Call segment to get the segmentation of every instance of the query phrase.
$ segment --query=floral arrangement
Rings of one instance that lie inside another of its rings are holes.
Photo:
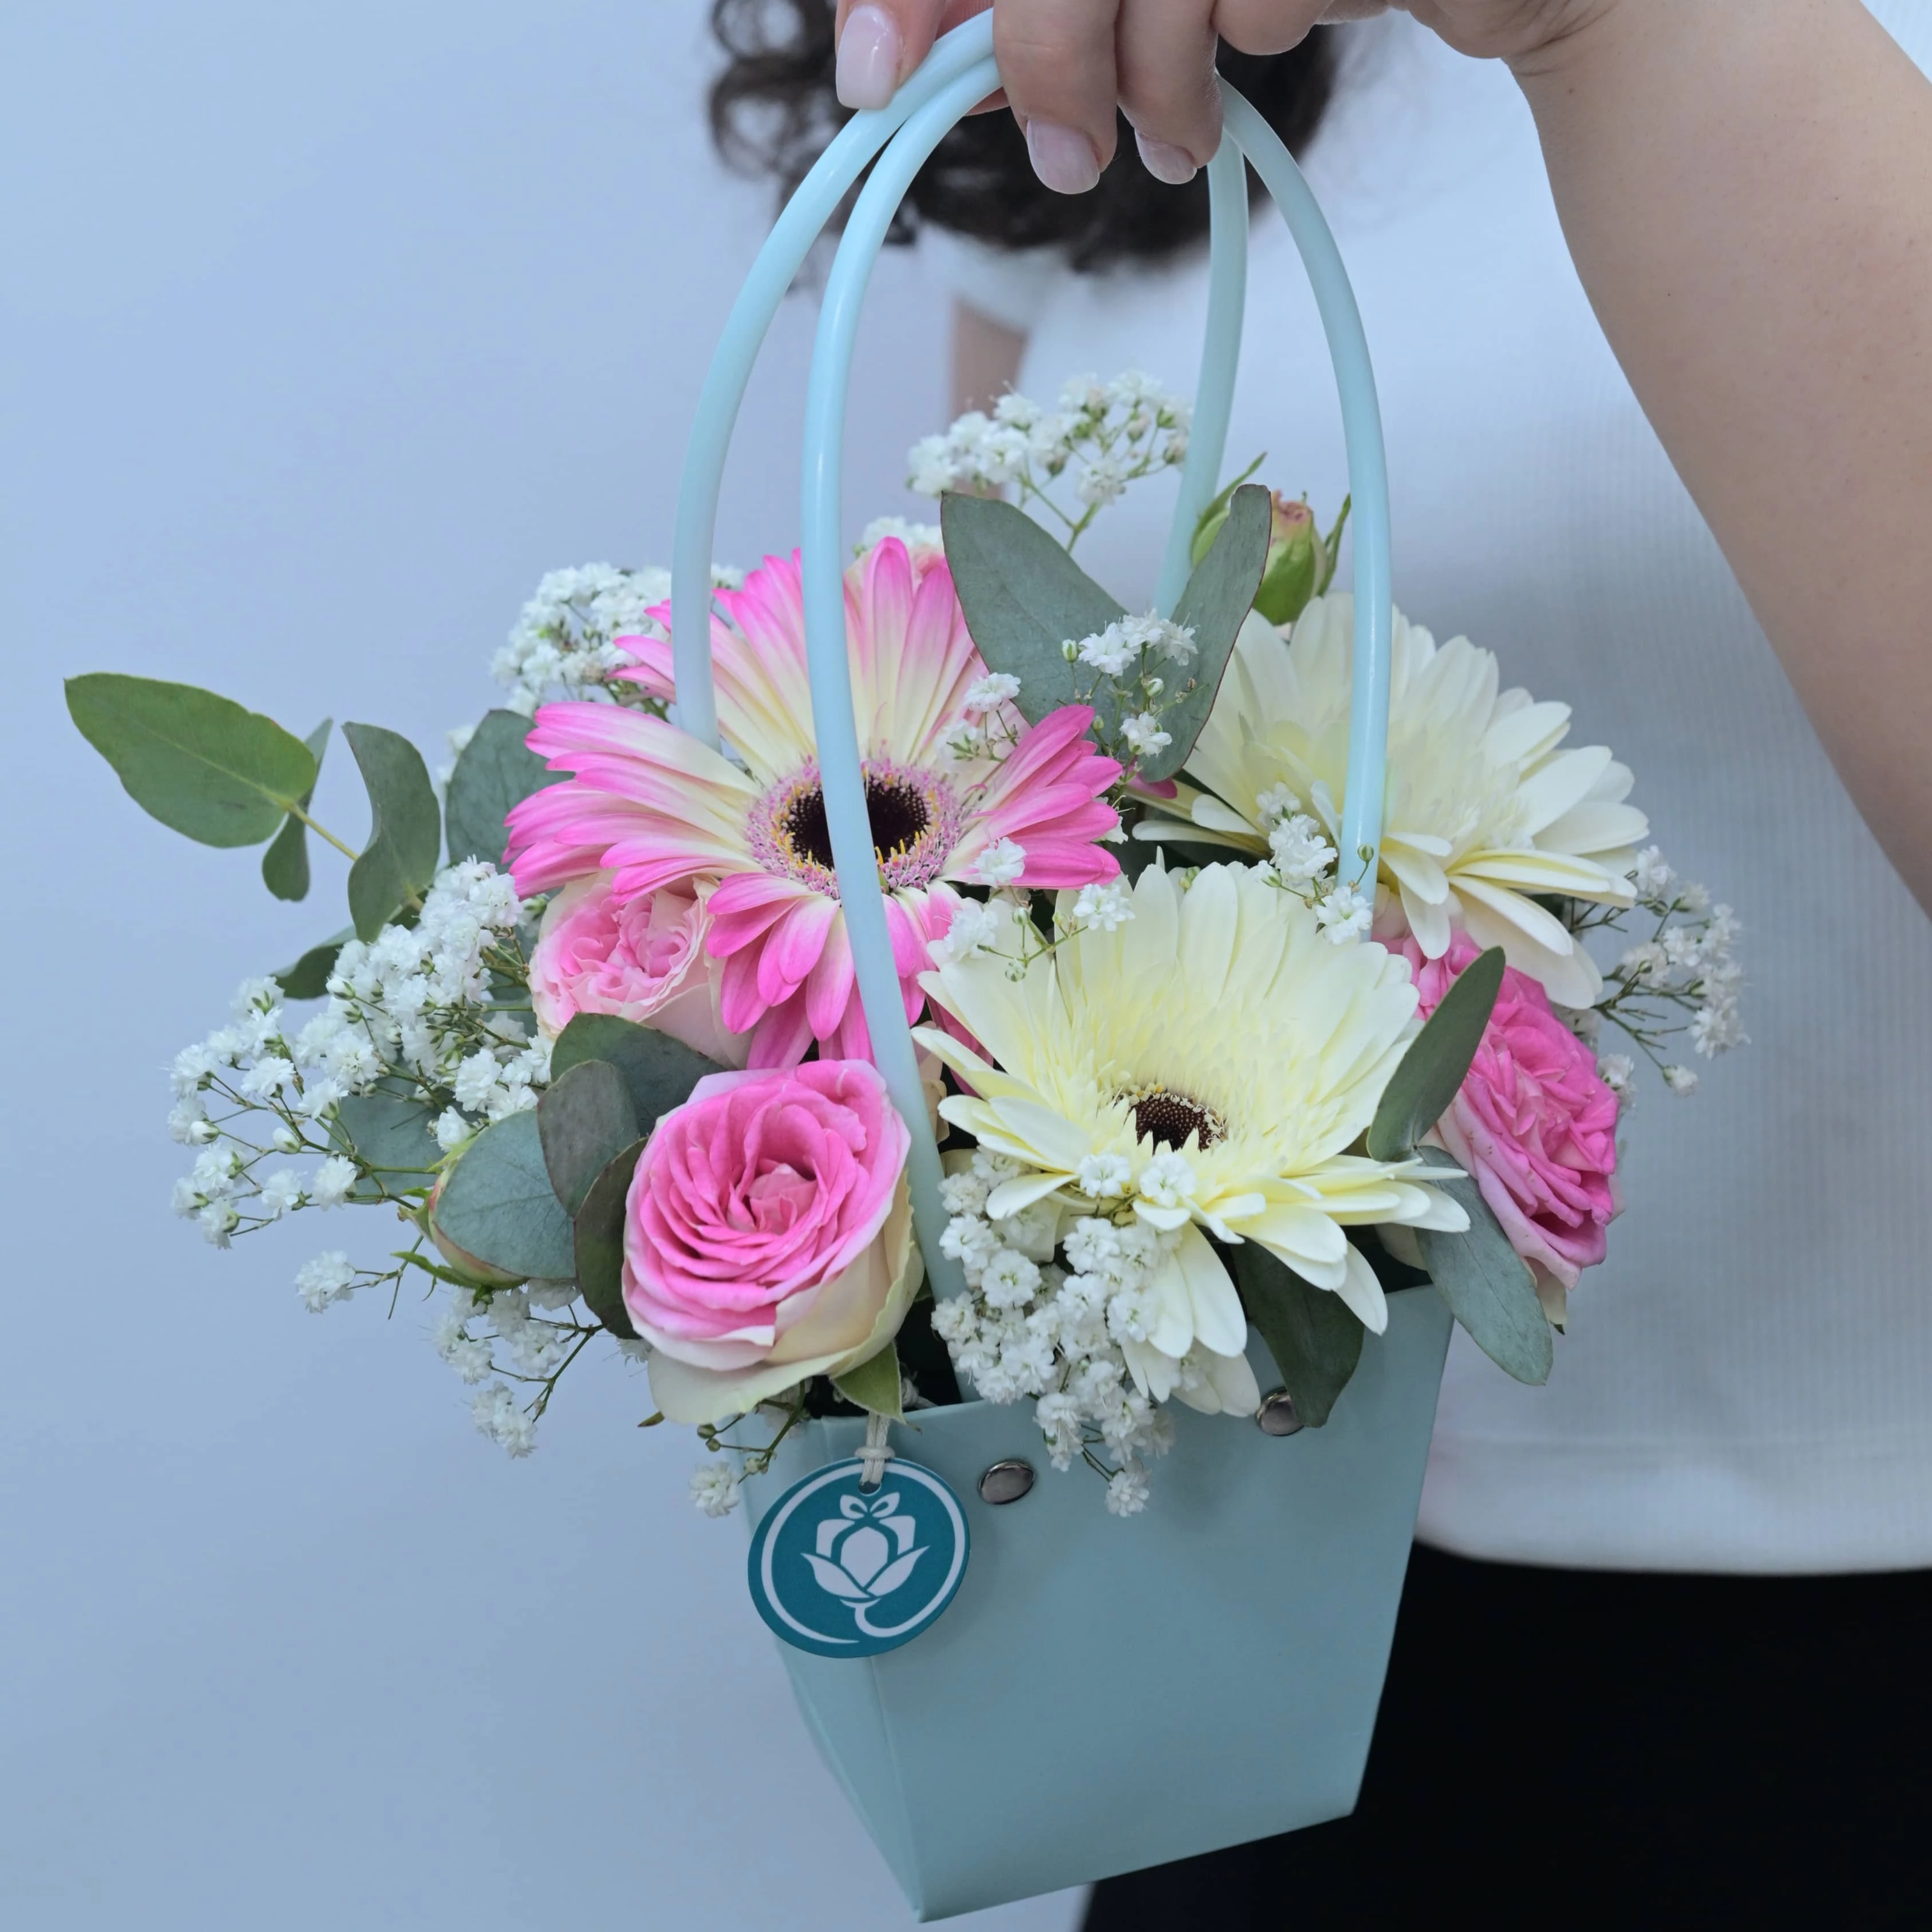
[[[494,666],[508,701],[458,734],[440,789],[415,746],[376,725],[341,728],[370,800],[370,831],[359,850],[317,822],[310,806],[331,725],[304,739],[206,691],[111,674],[70,682],[73,718],[151,814],[204,844],[264,847],[263,880],[284,900],[308,893],[311,834],[346,856],[349,925],[280,971],[244,982],[228,1023],[176,1057],[171,1132],[196,1153],[174,1203],[217,1246],[307,1210],[380,1207],[404,1240],[374,1263],[331,1250],[297,1273],[310,1308],[415,1282],[433,1300],[435,1346],[470,1389],[478,1426],[523,1455],[566,1368],[599,1340],[646,1365],[656,1423],[694,1426],[708,1450],[692,1492],[713,1514],[804,1415],[1029,1400],[1054,1464],[1098,1470],[1116,1514],[1144,1508],[1174,1402],[1239,1418],[1262,1406],[1250,1331],[1263,1338],[1300,1425],[1323,1424],[1396,1294],[1433,1283],[1478,1342],[1514,1376],[1543,1380],[1580,1274],[1606,1253],[1622,1127],[1643,1058],[1676,1095],[1695,1088],[1674,1042],[1708,1059],[1742,1040],[1733,917],[1664,866],[1610,752],[1569,745],[1570,710],[1506,686],[1490,653],[1396,619],[1386,834],[1375,865],[1342,852],[1352,608],[1331,587],[1347,506],[1324,535],[1310,507],[1239,482],[1202,519],[1192,580],[1171,617],[1126,611],[1071,556],[1105,505],[1185,454],[1186,407],[1139,376],[1071,385],[1053,412],[1012,395],[913,452],[914,485],[943,498],[940,526],[874,524],[846,574],[848,638],[868,807],[898,976],[944,1144],[946,1253],[966,1291],[935,1300],[912,1234],[904,1124],[872,1063],[819,786],[796,557],[716,574],[710,634],[722,750],[678,730],[664,573],[592,566],[548,576]],[[1642,936],[1606,964],[1589,945],[1636,920]]]

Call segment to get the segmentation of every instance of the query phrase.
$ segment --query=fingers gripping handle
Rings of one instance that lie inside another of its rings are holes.
[[[912,1136],[908,1167],[916,1232],[930,1280],[940,1296],[963,1291],[964,1276],[941,1250],[940,1163],[900,990],[866,802],[845,638],[840,490],[844,425],[858,322],[871,272],[896,209],[920,167],[950,128],[998,84],[987,14],[946,35],[889,107],[850,122],[792,199],[747,280],[701,394],[680,496],[674,564],[674,640],[680,719],[687,730],[715,742],[716,722],[709,660],[710,558],[720,475],[751,366],[778,302],[819,231],[875,154],[879,159],[848,220],[825,291],[808,392],[801,531],[808,669],[823,795],[857,983],[877,1064]],[[1210,172],[1214,220],[1209,315],[1194,430],[1162,572],[1161,606],[1170,609],[1186,580],[1189,548],[1198,514],[1214,494],[1229,420],[1246,286],[1245,152],[1282,212],[1310,274],[1336,370],[1354,502],[1355,656],[1342,876],[1372,886],[1384,786],[1390,630],[1388,502],[1378,410],[1358,310],[1330,234],[1286,148],[1244,98],[1223,86],[1228,140]]]

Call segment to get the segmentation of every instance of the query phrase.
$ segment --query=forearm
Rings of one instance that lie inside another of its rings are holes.
[[[956,417],[972,410],[992,410],[1000,396],[1016,382],[1026,345],[1026,337],[956,299],[952,308],[950,378],[952,412]]]
[[[1518,70],[1538,124],[1567,238],[1601,322],[1652,423],[1716,536],[1854,798],[1922,902],[1932,907],[1932,90],[1856,0],[1618,0],[1591,24]]]

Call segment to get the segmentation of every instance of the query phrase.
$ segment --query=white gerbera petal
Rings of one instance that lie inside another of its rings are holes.
[[[1521,830],[1533,836],[1583,800],[1612,760],[1609,748],[1598,746],[1558,752],[1528,776],[1518,787],[1518,802],[1524,814]]]
[[[1563,748],[1571,723],[1569,707],[1502,686],[1495,658],[1460,638],[1444,643],[1394,614],[1387,818],[1379,881],[1399,893],[1405,919],[1429,957],[1441,956],[1454,928],[1510,931],[1509,961],[1565,1001],[1594,974],[1586,962],[1558,963],[1553,979],[1543,978],[1544,962],[1568,962],[1573,952],[1556,921],[1530,902],[1539,893],[1615,906],[1630,904],[1627,856],[1648,836],[1644,814],[1625,804],[1631,776],[1604,747]],[[1271,829],[1260,801],[1286,789],[1334,834],[1346,784],[1353,599],[1336,595],[1311,601],[1288,638],[1256,621],[1244,624],[1212,712],[1188,761],[1187,778],[1173,801],[1154,801],[1140,833],[1239,842],[1256,857],[1266,854]]]
[[[1249,834],[1252,829],[1249,820],[1219,800],[1204,793],[1194,796],[1188,814],[1193,825],[1203,830],[1240,836]]]
[[[1247,1320],[1237,1291],[1216,1250],[1199,1229],[1190,1224],[1183,1228],[1174,1256],[1184,1277],[1192,1308],[1193,1335],[1204,1347],[1222,1355],[1238,1354],[1247,1343]]]
[[[1392,840],[1384,842],[1383,856],[1384,869],[1393,874],[1402,890],[1405,899],[1412,897],[1430,905],[1441,905],[1447,900],[1450,889],[1448,878],[1436,858]]]
[[[1587,798],[1545,827],[1539,836],[1558,849],[1592,855],[1622,848],[1637,846],[1648,835],[1648,823],[1645,814],[1627,805],[1604,802]]]
[[[1448,950],[1454,932],[1449,897],[1437,903],[1417,897],[1405,884],[1400,894],[1404,916],[1412,932],[1427,959],[1439,959]]]
[[[1378,1335],[1385,1332],[1388,1323],[1388,1309],[1384,1292],[1371,1265],[1352,1245],[1347,1250],[1344,1281],[1336,1292],[1370,1333]]]

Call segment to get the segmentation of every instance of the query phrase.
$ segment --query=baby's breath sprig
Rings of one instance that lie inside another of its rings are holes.
[[[1708,1060],[1748,1040],[1740,1012],[1743,972],[1732,952],[1741,928],[1729,905],[1713,905],[1704,886],[1681,878],[1654,845],[1640,854],[1633,878],[1636,904],[1627,909],[1566,902],[1567,924],[1580,938],[1598,931],[1625,932],[1627,920],[1641,916],[1650,926],[1649,937],[1629,947],[1605,974],[1604,994],[1590,1010],[1569,1016],[1581,1036],[1594,1042],[1605,1021],[1618,1028],[1656,1068],[1670,1092],[1684,1098],[1697,1090],[1698,1075],[1674,1058],[1672,1042],[1686,1035],[1694,1052]],[[1607,1052],[1599,1059],[1599,1073],[1628,1105],[1635,1064],[1627,1054]]]
[[[491,675],[507,691],[507,707],[530,716],[541,703],[554,698],[611,702],[663,716],[666,706],[637,684],[613,675],[633,662],[613,640],[621,636],[666,634],[651,613],[670,597],[670,573],[661,567],[628,568],[595,563],[548,572],[541,580],[491,664]],[[736,588],[743,573],[714,564],[713,586]],[[452,752],[461,751],[467,729],[451,734]]]
[[[909,454],[909,486],[916,494],[936,497],[951,490],[992,494],[1011,488],[1021,507],[1036,508],[1058,526],[1070,552],[1101,511],[1136,481],[1179,465],[1186,456],[1192,405],[1164,390],[1149,376],[1130,370],[1104,384],[1090,376],[1078,377],[1063,388],[1058,410],[1048,411],[1030,399],[1012,392],[1001,398],[991,416],[977,411],[961,416],[944,434],[923,438]]]

